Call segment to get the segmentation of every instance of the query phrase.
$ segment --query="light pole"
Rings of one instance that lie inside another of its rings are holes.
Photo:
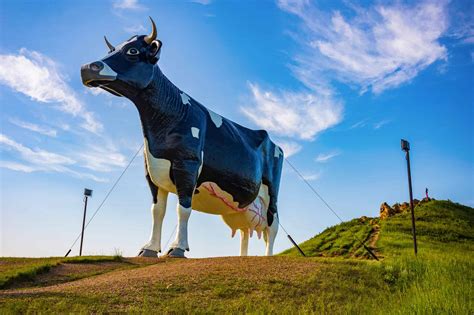
[[[88,197],[91,197],[93,191],[90,189],[85,188],[84,191],[84,212],[82,226],[81,238],[80,247],[79,256],[82,256],[83,239],[84,235],[85,223],[86,217],[86,213],[87,207]]]
[[[412,223],[412,230],[414,246],[414,252],[416,256],[417,254],[417,248],[416,231],[415,224],[414,205],[413,201],[412,184],[411,176],[410,161],[410,155],[409,157],[410,146],[409,142],[406,140],[402,139],[401,142],[401,146],[402,150],[406,152],[407,169],[408,175],[409,194],[410,200],[411,217]]]

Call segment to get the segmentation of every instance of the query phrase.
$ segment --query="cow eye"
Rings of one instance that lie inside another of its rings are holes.
[[[128,49],[127,54],[130,55],[138,55],[139,53],[138,49],[131,47],[133,48]]]

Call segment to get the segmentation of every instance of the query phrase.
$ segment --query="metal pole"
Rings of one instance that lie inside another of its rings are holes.
[[[301,254],[302,256],[306,257],[305,253],[303,251],[297,244],[289,234],[287,234],[287,236],[290,241],[298,250]]]
[[[406,153],[407,166],[408,178],[409,189],[410,205],[411,210],[412,230],[414,246],[414,252],[416,256],[417,254],[417,248],[416,231],[415,224],[414,205],[413,201],[412,184],[411,175],[410,162],[409,151],[407,148]]]
[[[83,238],[84,236],[85,223],[86,217],[87,204],[88,200],[88,196],[84,196],[84,211],[82,227],[81,237],[80,248],[79,256],[82,256]]]

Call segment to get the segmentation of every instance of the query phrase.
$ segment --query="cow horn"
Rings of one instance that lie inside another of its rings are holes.
[[[115,48],[107,39],[105,35],[104,37],[105,41],[107,46],[108,46],[109,50],[111,51],[115,50]]]
[[[150,35],[145,36],[144,40],[147,44],[151,44],[156,38],[157,37],[157,33],[156,26],[152,18],[150,17],[149,17],[151,21],[152,25],[152,30],[150,34]]]

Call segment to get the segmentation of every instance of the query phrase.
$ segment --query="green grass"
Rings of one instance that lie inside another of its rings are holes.
[[[474,254],[474,209],[447,201],[430,201],[415,208],[419,250],[417,258],[413,253],[410,213],[399,214],[386,220],[354,220],[328,229],[301,245],[306,253],[315,257],[302,258],[292,250],[286,251],[280,256],[269,258],[262,257],[209,259],[200,261],[198,269],[192,269],[193,260],[169,260],[146,269],[134,269],[151,275],[136,281],[127,279],[117,291],[106,283],[91,290],[86,286],[63,292],[32,293],[21,296],[2,296],[0,290],[0,313],[115,313],[119,312],[154,313],[206,313],[233,314],[237,313],[268,314],[473,314]],[[351,238],[351,233],[357,233],[360,238],[367,239],[375,225],[380,225],[379,239],[375,245],[377,251],[383,259],[379,262],[361,258],[359,245]],[[169,270],[177,270],[179,275],[166,277]]]
[[[0,258],[0,290],[8,287],[15,283],[27,281],[33,281],[37,275],[48,272],[52,268],[61,263],[93,263],[104,262],[119,261],[122,259],[118,256],[84,256],[80,257],[74,257],[62,258],[58,257],[42,258]]]
[[[384,278],[390,286],[396,299],[386,307],[387,311],[396,304],[397,309],[392,309],[389,313],[404,314],[410,313],[421,314],[472,314],[474,310],[473,297],[474,271],[474,209],[447,201],[432,201],[415,208],[416,224],[418,247],[418,256],[414,257],[413,248],[410,213],[397,215],[381,223],[381,236],[377,245],[387,257],[380,266]]]
[[[379,218],[369,218],[363,217],[358,219],[354,219],[328,228],[321,233],[304,242],[299,245],[306,256],[315,257],[321,256],[322,257],[367,257],[367,253],[363,248],[360,241],[366,241],[379,222]],[[291,256],[295,257],[300,255],[296,248],[291,248],[279,254],[283,256]]]
[[[364,220],[356,219],[331,227],[300,245],[307,256],[348,256],[368,257],[359,242],[355,242],[351,234],[355,234],[360,239],[366,239],[375,224],[380,224],[381,231],[376,248],[385,258],[373,272],[386,282],[391,295],[390,302],[371,302],[374,306],[378,304],[384,313],[395,314],[436,314],[441,313],[472,314],[474,310],[473,300],[474,268],[474,209],[448,201],[432,201],[418,205],[415,209],[417,238],[418,242],[418,257],[414,256],[411,219],[411,212],[396,215],[386,220]],[[298,252],[294,248],[283,252],[283,256],[297,256]]]

